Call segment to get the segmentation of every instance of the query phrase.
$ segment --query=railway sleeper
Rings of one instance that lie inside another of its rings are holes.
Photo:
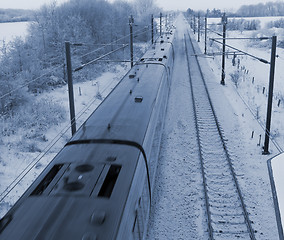
[[[214,231],[221,233],[230,233],[235,234],[248,233],[247,227],[244,221],[242,224],[233,224],[227,223],[229,224],[224,224],[216,223],[212,222],[212,227]]]
[[[250,239],[249,233],[247,232],[220,232],[222,233],[218,232],[215,232],[214,237],[214,239],[221,239],[225,240],[229,239],[232,240],[230,239],[246,240]]]

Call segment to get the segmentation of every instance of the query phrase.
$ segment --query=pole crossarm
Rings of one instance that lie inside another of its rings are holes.
[[[272,38],[270,37],[261,37],[257,38],[226,38],[226,40],[268,40]],[[224,38],[213,38],[216,39],[222,40]]]
[[[111,54],[120,50],[130,45],[128,44],[127,44],[123,45],[123,46],[112,51],[97,58],[87,63],[83,64],[75,69],[74,72],[78,71],[89,65],[94,63],[100,60],[105,57],[110,55]]]
[[[226,52],[225,55],[234,55],[238,56],[236,55],[241,55],[241,56],[246,54],[241,53],[231,52]],[[205,54],[211,56],[221,55],[224,53],[220,52],[212,52],[210,53]]]
[[[216,31],[212,30],[208,28],[207,29],[207,30],[212,32],[216,34],[217,34],[217,35],[222,37],[222,36],[224,35]],[[223,39],[224,38],[222,38],[222,39]]]
[[[239,49],[234,47],[227,44],[224,45],[229,48],[230,48],[242,53],[251,57],[258,60],[263,63],[268,64],[270,64],[270,62],[266,60],[255,56]],[[211,38],[209,39],[222,45],[223,45],[223,43],[215,39]]]

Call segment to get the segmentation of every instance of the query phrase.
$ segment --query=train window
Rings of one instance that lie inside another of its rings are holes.
[[[268,165],[270,179],[273,197],[277,223],[279,235],[279,239],[282,240],[284,239],[283,231],[284,215],[284,189],[283,185],[284,179],[283,173],[284,165],[284,154],[282,153],[271,159],[267,161]]]
[[[116,182],[120,171],[121,170],[121,166],[119,165],[111,165],[104,181],[98,195],[99,197],[103,197],[110,198],[111,195]]]
[[[135,102],[137,103],[141,103],[143,101],[143,97],[142,96],[139,96],[135,97]]]
[[[31,195],[42,195],[42,194],[52,181],[58,173],[63,166],[65,164],[57,164],[52,167],[52,168],[40,183],[32,193]]]

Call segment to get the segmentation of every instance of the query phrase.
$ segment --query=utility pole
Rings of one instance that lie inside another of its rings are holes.
[[[204,53],[207,54],[207,16],[205,16],[205,44]]]
[[[152,13],[151,18],[151,25],[152,39],[152,45],[154,42],[154,18]]]
[[[162,13],[160,13],[160,36],[162,36]]]
[[[165,19],[166,23],[165,24],[166,30],[167,32],[168,19],[168,15],[166,14]]]
[[[269,140],[271,121],[272,104],[273,98],[273,93],[274,79],[275,67],[276,53],[276,49],[277,37],[273,35],[272,40],[271,58],[270,65],[270,69],[269,88],[268,103],[267,108],[266,127],[265,136],[264,149],[263,153],[264,155],[269,154],[269,150],[268,152],[269,146]]]
[[[130,51],[131,65],[131,69],[133,66],[133,29],[134,19],[132,15],[131,16],[129,19],[130,31]]]
[[[200,42],[200,13],[198,13],[198,42]]]
[[[193,15],[193,19],[194,23],[193,24],[193,29],[195,35],[196,32],[196,20],[195,15]]]
[[[74,99],[73,88],[72,69],[71,59],[70,42],[65,42],[66,57],[67,71],[68,85],[69,101],[70,113],[71,125],[71,129],[72,137],[75,133],[76,131],[76,127],[75,110]]]
[[[226,30],[227,18],[224,12],[222,19],[223,29],[223,43],[222,60],[222,69],[221,84],[224,85],[225,85],[225,52],[226,36]]]

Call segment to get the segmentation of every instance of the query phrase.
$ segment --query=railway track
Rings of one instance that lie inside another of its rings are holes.
[[[206,209],[208,228],[209,239],[255,239],[255,233],[252,227],[251,223],[234,170],[226,145],[225,140],[222,134],[208,91],[200,65],[197,57],[189,34],[184,34],[186,54],[193,106],[195,117],[195,123],[197,131],[197,138],[199,149],[199,154],[201,166]]]

